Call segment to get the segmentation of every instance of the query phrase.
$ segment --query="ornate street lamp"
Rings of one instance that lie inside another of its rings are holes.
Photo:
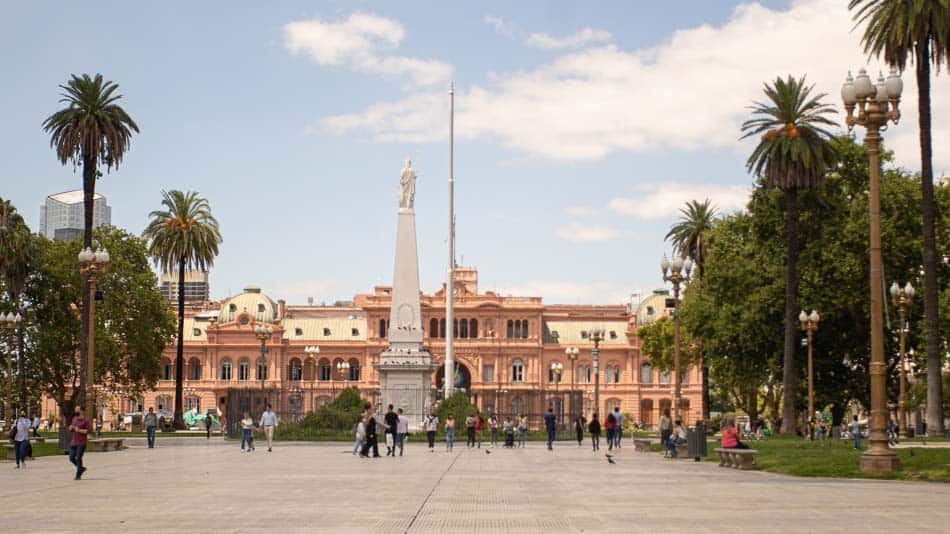
[[[906,429],[905,401],[906,397],[906,335],[909,330],[907,311],[911,304],[915,291],[909,281],[902,289],[895,280],[890,287],[890,292],[894,305],[898,308],[900,317],[899,334],[899,382],[898,415],[899,437],[905,437]]]
[[[592,350],[592,355],[595,381],[594,396],[594,402],[595,404],[594,411],[600,413],[599,394],[599,344],[603,339],[604,330],[600,328],[596,328],[591,331],[590,338],[594,344],[594,348]]]
[[[9,332],[14,339],[10,346],[16,347],[16,332],[22,320],[22,318],[19,312],[11,312],[7,314],[0,312],[0,328]],[[19,402],[21,411],[25,409],[26,403],[25,377],[21,353],[14,348],[17,353],[17,374],[19,385]],[[12,357],[7,357],[8,392],[7,397],[7,405],[12,407],[13,384]],[[6,416],[11,423],[15,424],[15,419],[12,415],[12,409]]]
[[[864,141],[869,156],[870,182],[869,210],[870,216],[870,247],[871,356],[870,369],[871,391],[871,412],[869,448],[861,457],[860,467],[863,472],[874,473],[896,471],[900,466],[899,458],[889,447],[886,431],[887,418],[886,367],[882,318],[883,310],[883,294],[880,207],[880,156],[881,130],[886,128],[889,122],[896,124],[900,118],[899,104],[903,86],[897,70],[892,68],[887,79],[880,75],[876,85],[872,83],[863,67],[855,79],[849,73],[841,89],[841,95],[846,111],[846,123],[850,131],[857,124],[867,129]]]
[[[577,412],[574,400],[575,400],[575,388],[576,370],[575,366],[580,350],[576,347],[565,347],[565,355],[571,363],[571,376],[570,407],[572,417]]]
[[[347,361],[341,361],[336,363],[336,368],[339,374],[344,382],[348,381],[349,379],[348,373],[352,365]]]
[[[691,271],[694,263],[691,258],[674,257],[672,261],[667,259],[665,255],[660,263],[664,281],[672,282],[674,293],[674,386],[673,390],[674,420],[681,420],[681,381],[680,358],[680,331],[679,304],[680,285],[690,280]]]
[[[303,349],[313,361],[313,374],[311,377],[310,385],[311,395],[311,411],[316,411],[314,400],[314,385],[319,371],[318,366],[318,361],[316,357],[320,352],[320,346],[307,346]]]
[[[815,414],[814,397],[814,389],[813,384],[814,380],[813,365],[813,333],[817,330],[820,317],[818,313],[813,309],[810,315],[803,310],[800,312],[799,319],[801,324],[801,328],[806,334],[806,341],[808,352],[807,369],[808,367],[808,418],[810,419]]]
[[[89,325],[87,342],[88,346],[87,350],[86,373],[81,379],[81,387],[84,397],[86,414],[94,414],[95,400],[91,392],[94,381],[95,324],[94,320],[96,285],[98,277],[106,272],[110,256],[106,249],[98,249],[94,251],[89,246],[78,253],[79,271],[88,278],[88,285]],[[181,372],[182,364],[179,360],[176,364],[176,374]]]
[[[261,343],[261,360],[258,366],[258,373],[262,392],[264,389],[265,383],[264,376],[267,371],[266,355],[267,351],[266,343],[271,337],[273,333],[273,327],[269,325],[256,325],[253,330],[255,336]]]

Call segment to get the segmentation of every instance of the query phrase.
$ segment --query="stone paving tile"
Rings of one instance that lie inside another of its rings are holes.
[[[351,456],[347,444],[277,444],[272,454],[260,447],[253,453],[242,453],[233,441],[164,438],[150,451],[133,439],[127,451],[86,455],[89,471],[82,482],[71,481],[72,470],[65,457],[44,457],[17,471],[10,462],[0,462],[0,501],[6,528],[18,532],[265,532],[402,533],[453,532],[552,533],[653,531],[658,532],[762,532],[854,532],[858,525],[862,532],[902,531],[920,533],[950,531],[950,484],[799,478],[718,468],[715,464],[664,460],[657,454],[618,450],[615,465],[608,464],[602,454],[560,443],[552,453],[533,443],[527,450],[481,449],[428,453],[419,443],[410,443],[405,457],[362,460]]]

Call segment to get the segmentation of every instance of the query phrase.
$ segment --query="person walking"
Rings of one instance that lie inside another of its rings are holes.
[[[576,437],[578,443],[578,447],[582,446],[583,437],[584,433],[584,421],[583,416],[579,414],[575,417],[574,424],[574,429]]]
[[[623,431],[623,415],[620,410],[619,406],[615,406],[613,414],[616,422],[616,429],[614,437],[614,445],[617,449],[621,448],[621,443]]]
[[[24,468],[26,464],[27,453],[29,448],[29,437],[32,421],[22,412],[11,427],[15,430],[14,435],[14,443],[16,466],[17,470],[21,468],[21,463]]]
[[[851,427],[851,431],[854,439],[854,450],[861,450],[861,430],[859,421],[857,415],[854,415]]]
[[[528,429],[528,418],[523,414],[519,414],[518,432],[519,444],[519,448],[524,448],[526,445],[526,436]]]
[[[556,419],[553,411],[553,407],[549,407],[547,412],[544,417],[546,432],[547,430],[547,448],[549,451],[553,451],[553,443],[555,439],[556,427]]]
[[[492,449],[497,445],[499,430],[499,422],[498,417],[494,414],[490,414],[488,420],[490,431],[490,442]]]
[[[206,439],[210,439],[212,423],[210,414],[206,414],[205,420],[206,434]]]
[[[351,455],[356,456],[361,449],[365,441],[366,436],[365,429],[365,424],[363,420],[365,414],[361,414],[353,429],[353,433],[355,440]]]
[[[387,448],[386,457],[390,456],[395,457],[395,449],[396,435],[398,431],[398,416],[394,410],[393,404],[389,404],[384,419],[386,427],[385,432],[385,441]]]
[[[477,448],[481,449],[480,448],[481,443],[482,439],[484,419],[481,414],[476,412],[476,436]]]
[[[253,438],[254,422],[249,413],[245,411],[240,422],[242,434],[241,449],[243,452],[245,449],[245,443],[247,446],[246,453],[254,450]]]
[[[268,447],[268,452],[272,452],[272,444],[274,432],[278,423],[276,414],[272,410],[271,404],[267,404],[266,408],[261,417],[260,424],[264,431]]]
[[[467,434],[467,439],[466,448],[475,448],[475,432],[477,420],[476,413],[472,411],[465,421],[465,425]]]
[[[433,410],[426,419],[425,422],[425,427],[427,436],[429,452],[434,452],[435,439],[439,423],[439,419]]]
[[[145,429],[147,437],[147,448],[154,448],[155,440],[155,434],[158,423],[157,415],[154,412],[153,407],[149,407],[148,411],[143,418],[143,426]]]
[[[371,448],[373,452],[373,458],[379,458],[378,447],[378,443],[377,424],[372,407],[368,407],[367,409],[365,421],[366,441],[363,445],[360,455],[362,457],[368,457]]]
[[[399,457],[403,456],[404,447],[404,443],[408,436],[408,417],[404,415],[402,407],[397,410],[398,422],[397,422],[396,445],[399,450]]]
[[[33,437],[40,437],[38,433],[38,432],[40,425],[40,419],[38,415],[34,415],[32,423],[32,427]]]
[[[453,450],[455,431],[455,422],[454,415],[450,413],[447,416],[444,429],[445,430],[446,450],[447,452],[451,452]]]
[[[608,445],[608,451],[613,450],[614,439],[616,430],[616,420],[613,414],[608,412],[608,416],[605,420],[604,427],[606,431],[606,438]]]
[[[598,415],[595,411],[592,415],[591,423],[589,423],[588,430],[591,436],[592,442],[592,451],[599,451],[599,444],[601,433],[601,426]]]
[[[659,427],[661,444],[665,449],[667,446],[667,441],[669,440],[672,430],[672,421],[670,415],[670,408],[665,408],[659,422]]]
[[[69,460],[76,468],[75,480],[81,480],[82,475],[87,469],[83,464],[83,457],[88,440],[88,435],[92,428],[92,423],[84,416],[84,409],[81,405],[75,407],[75,415],[72,419],[68,428],[72,433],[72,438],[70,443]]]

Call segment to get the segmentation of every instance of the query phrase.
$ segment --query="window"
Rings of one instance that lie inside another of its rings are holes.
[[[648,363],[643,363],[641,366],[641,375],[640,379],[641,383],[646,384],[653,384],[653,371],[652,366]]]
[[[583,329],[580,333],[581,338],[583,339],[587,339],[588,337],[588,331],[584,330]]]
[[[511,378],[512,382],[524,382],[524,364],[521,359],[516,359],[512,362],[511,371]]]
[[[659,374],[659,383],[662,384],[669,384],[670,382],[670,373],[667,371],[665,371]]]
[[[360,335],[359,330],[358,328],[351,328],[351,336],[353,337],[357,337]]]
[[[302,336],[303,334],[303,329],[299,327],[295,327],[295,329],[294,331],[296,336]]]
[[[381,338],[386,337],[386,320],[384,319],[379,319],[379,337]]]
[[[429,322],[429,335],[430,339],[434,339],[439,337],[439,323],[437,318],[431,318]]]
[[[582,365],[577,367],[576,374],[576,381],[579,383],[590,383],[592,380],[592,369],[590,366]]]
[[[323,329],[323,336],[327,337],[331,335],[331,331],[329,328],[325,327]]]
[[[617,339],[617,333],[615,330],[611,330],[610,332],[609,330],[609,335],[610,339]]]
[[[520,338],[522,337],[521,332],[521,321],[519,320],[515,320],[514,323],[513,332],[513,336],[509,336],[515,338]]]
[[[229,305],[229,311],[232,312],[236,312],[237,310],[236,304],[232,303],[230,304]]]
[[[170,360],[164,359],[162,361],[162,380],[173,380],[173,366]]]
[[[468,328],[469,324],[467,319],[461,319],[459,326],[459,338],[468,338],[469,333]]]
[[[507,338],[514,338],[514,321],[512,320],[508,320],[507,323]]]
[[[221,361],[220,375],[220,379],[226,381],[230,381],[232,376],[232,363],[230,359],[226,358]]]
[[[259,303],[257,307],[257,311],[262,314],[265,313],[265,306],[263,303]]]
[[[471,319],[469,322],[469,333],[471,338],[478,338],[478,323],[477,319]]]
[[[244,359],[239,362],[238,377],[238,381],[248,381],[250,378],[250,373],[249,360]]]
[[[647,306],[647,310],[646,311],[647,315],[652,315],[656,312],[654,312],[654,308],[651,306]]]
[[[300,381],[302,378],[302,366],[300,360],[296,358],[290,360],[288,371],[289,381]]]
[[[318,381],[329,381],[331,378],[331,368],[329,360],[325,359],[321,359],[319,363],[319,374]]]
[[[353,381],[360,381],[360,365],[359,361],[355,359],[352,359],[348,361],[350,363],[348,380]]]
[[[248,316],[246,315],[242,315],[239,320],[240,324],[245,326],[249,324],[250,320]]]
[[[202,368],[200,361],[196,358],[191,358],[188,363],[188,370],[189,368],[188,378],[191,380],[201,380],[202,376],[201,375]]]
[[[439,320],[439,337],[441,338],[445,338],[446,336],[446,320],[447,319],[443,318]]]
[[[257,362],[257,380],[267,380],[268,378],[267,373],[268,375],[267,362],[263,359],[259,359]]]
[[[526,340],[529,336],[528,335],[528,320],[524,320],[520,322],[522,323],[521,330],[521,337]]]
[[[609,366],[606,368],[605,379],[607,383],[619,384],[621,380],[622,371],[621,367],[617,366]]]
[[[548,370],[548,382],[551,383],[556,383],[554,382],[561,383],[563,376],[555,373],[553,369],[549,367]]]
[[[523,400],[519,397],[514,397],[511,402],[511,411],[513,418],[523,414],[523,409],[524,405]]]
[[[458,338],[459,336],[459,323],[458,319],[453,319],[453,327],[452,334],[454,338]]]
[[[167,395],[161,395],[156,398],[156,410],[165,411],[169,411],[173,408],[172,404],[172,400],[171,396]]]
[[[185,407],[186,411],[190,411],[195,410],[196,412],[200,412],[200,398],[192,395],[193,396],[187,396],[185,400],[187,405]]]
[[[202,334],[202,332],[200,328],[193,328],[193,336],[196,337],[200,337]]]
[[[482,381],[486,383],[494,383],[494,365],[490,364],[484,364],[482,372]]]

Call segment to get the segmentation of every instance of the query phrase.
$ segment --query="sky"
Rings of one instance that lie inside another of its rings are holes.
[[[59,86],[73,73],[98,73],[119,84],[123,105],[141,127],[122,166],[101,178],[96,190],[109,198],[114,224],[139,235],[167,189],[194,190],[209,200],[224,238],[211,275],[212,297],[224,298],[251,284],[292,304],[346,300],[392,280],[399,173],[407,156],[419,173],[415,203],[422,290],[429,293],[442,287],[447,264],[448,89],[454,81],[457,262],[479,268],[480,289],[520,296],[543,296],[546,303],[623,303],[662,286],[659,261],[671,248],[663,239],[686,200],[710,198],[723,214],[743,208],[753,180],[744,167],[753,142],[739,140],[741,124],[766,82],[785,75],[804,76],[841,111],[839,90],[847,72],[865,66],[875,75],[882,63],[861,53],[860,36],[842,0],[759,1],[473,2],[404,1],[86,3],[0,0],[0,70],[8,74],[0,89],[4,127],[0,129],[0,197],[11,199],[35,230],[45,195],[81,187],[81,172],[58,163],[40,123],[59,107]],[[903,119],[883,134],[901,166],[918,169],[916,86],[910,72],[904,78]],[[933,79],[934,164],[938,176],[950,168],[950,83],[943,72]]]

